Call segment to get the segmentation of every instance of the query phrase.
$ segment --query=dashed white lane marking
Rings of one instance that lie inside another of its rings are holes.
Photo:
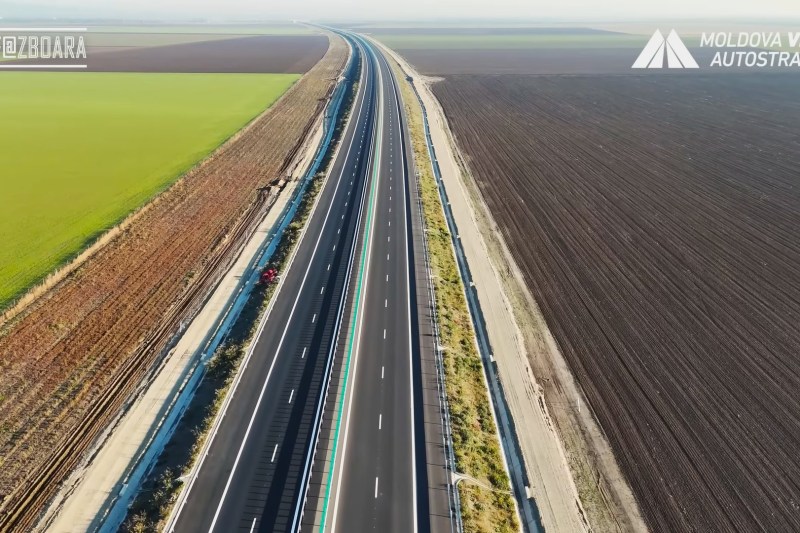
[[[313,313],[312,320],[312,324],[315,323],[316,315],[317,317],[316,312],[314,315]]]
[[[252,533],[254,532],[256,523],[257,517],[254,517],[250,530],[250,533]]]
[[[385,308],[388,308],[388,299],[385,299]]]
[[[386,282],[390,281],[389,280],[389,276],[387,273],[386,278]]]
[[[384,379],[384,374],[385,368],[386,367],[382,366],[381,375],[381,379]]]
[[[307,347],[304,347],[301,355],[301,359],[304,358],[304,357],[306,353]]]
[[[378,429],[381,430],[382,428],[382,414],[379,414],[379,420]]]
[[[294,390],[295,389],[292,389],[290,395],[288,403],[291,404],[293,398]]]
[[[378,478],[376,475],[375,484],[375,489],[374,496],[376,500],[378,496]]]
[[[330,266],[332,265],[328,264],[327,270],[329,271],[330,270]]]
[[[320,294],[323,294],[324,292],[325,287],[323,286],[321,289]]]
[[[383,334],[383,338],[385,341],[386,337],[386,330],[384,327]]]
[[[333,251],[337,250],[336,249],[336,245],[333,245]]]
[[[275,459],[278,447],[278,444],[276,444],[271,458],[271,463],[274,462],[274,458]]]
[[[387,261],[389,261],[389,255],[387,252]]]
[[[390,237],[391,236],[387,237],[387,242],[390,242]]]

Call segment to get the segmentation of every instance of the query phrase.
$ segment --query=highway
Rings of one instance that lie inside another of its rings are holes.
[[[422,361],[419,353],[430,340],[418,311],[417,272],[411,220],[415,183],[409,179],[410,158],[396,83],[384,57],[359,38],[356,49],[362,58],[362,70],[350,117],[329,174],[298,245],[234,385],[219,425],[212,429],[212,438],[180,497],[167,530],[181,532],[210,531],[298,531],[301,522],[309,486],[314,456],[325,406],[341,405],[335,416],[335,447],[328,486],[319,497],[325,531],[356,532],[371,530],[405,532],[440,530],[431,526],[431,499],[437,509],[447,501],[441,490],[429,491],[430,447],[425,441],[425,420],[438,420],[434,407],[423,408]],[[344,388],[328,387],[328,377],[335,359],[345,368]]]
[[[422,430],[415,422],[415,407],[414,364],[418,344],[416,337],[417,309],[413,290],[411,241],[409,232],[408,171],[400,109],[392,73],[384,59],[376,50],[369,50],[377,65],[378,91],[378,132],[376,140],[378,150],[372,186],[375,194],[376,223],[368,236],[367,270],[363,282],[364,293],[355,317],[350,382],[346,391],[340,441],[334,471],[338,471],[331,497],[330,521],[326,524],[328,531],[388,531],[409,532],[428,529],[425,461],[417,462],[416,432]]]

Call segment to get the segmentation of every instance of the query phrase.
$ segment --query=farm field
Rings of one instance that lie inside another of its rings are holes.
[[[300,77],[294,74],[225,75],[215,74],[112,74],[7,72],[0,75],[0,108],[5,126],[0,133],[0,164],[6,177],[0,204],[0,309],[111,226],[169,184],[274,101]]]
[[[559,346],[610,443],[648,524],[655,531],[794,531],[800,529],[800,359],[800,241],[796,235],[800,224],[800,107],[796,99],[796,75],[697,75],[689,76],[449,76],[432,86],[480,189]]]
[[[305,25],[284,23],[262,24],[141,24],[119,25],[99,25],[89,27],[90,33],[146,34],[195,35],[312,35],[316,31]]]
[[[401,54],[422,74],[433,76],[468,74],[587,74],[629,73],[631,65],[650,35],[577,27],[550,27],[454,28],[450,27],[432,28],[376,28],[363,29]]]
[[[642,36],[580,28],[521,28],[513,29],[481,28],[479,29],[459,29],[375,30],[374,36],[391,48],[402,51],[433,49],[439,50],[488,49],[500,49],[563,48],[604,47],[608,48],[641,46],[647,39]]]
[[[219,72],[229,73],[304,73],[317,63],[327,50],[329,40],[323,35],[277,35],[243,36],[228,35],[226,39],[216,39],[156,46],[147,46],[98,49],[89,55],[87,71],[126,72]]]
[[[0,529],[28,530],[39,509],[77,462],[161,354],[168,340],[198,305],[254,222],[268,205],[269,195],[258,191],[283,174],[322,109],[347,56],[346,46],[335,37],[325,57],[299,80],[270,109],[170,187],[123,231],[123,232],[0,330],[0,502]],[[152,74],[125,74],[131,78],[156,79]],[[185,75],[200,80],[205,75]]]

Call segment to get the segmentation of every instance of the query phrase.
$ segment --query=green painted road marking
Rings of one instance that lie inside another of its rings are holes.
[[[360,303],[364,283],[363,276],[366,264],[367,255],[366,251],[372,236],[374,207],[377,190],[378,175],[383,129],[383,109],[382,104],[379,108],[379,116],[375,155],[373,162],[372,180],[368,205],[364,251],[359,266],[358,279],[355,298],[355,302],[345,361],[344,378],[340,392],[341,402],[338,409],[337,418],[332,450],[331,465],[327,480],[320,527],[319,532],[323,532],[325,527],[333,477],[343,411],[346,400],[347,383],[349,376],[350,366],[355,338],[355,332],[358,322]]]

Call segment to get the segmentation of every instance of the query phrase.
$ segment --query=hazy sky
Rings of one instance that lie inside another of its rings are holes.
[[[589,0],[305,0],[20,0],[0,0],[0,17],[48,15],[58,17],[72,16],[79,17],[160,17],[263,18],[344,19],[401,18],[408,19],[443,18],[523,18],[527,19],[578,18],[630,19],[653,18],[714,18],[753,17],[764,18],[785,17],[800,18],[800,0]]]

